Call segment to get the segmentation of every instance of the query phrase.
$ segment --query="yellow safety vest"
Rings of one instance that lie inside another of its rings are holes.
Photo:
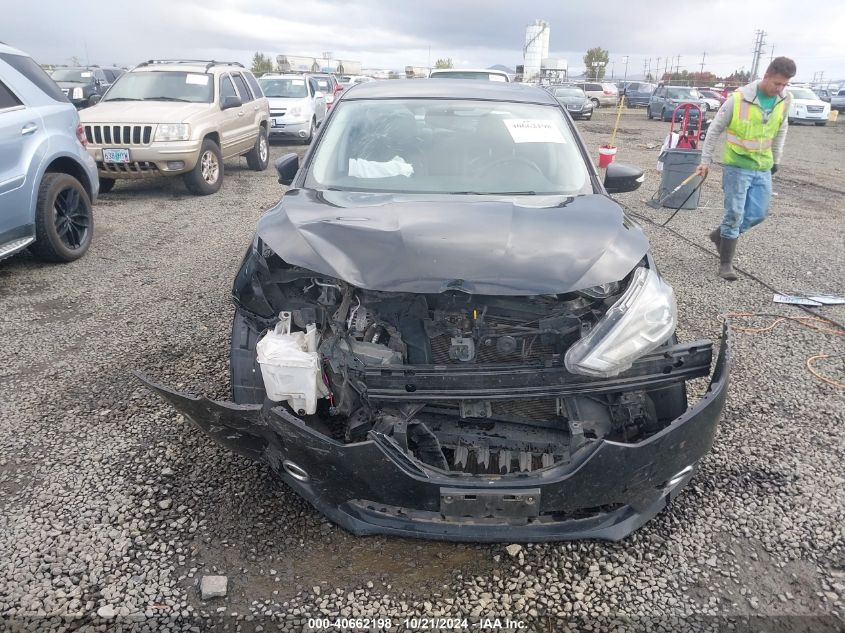
[[[727,143],[723,162],[728,165],[765,171],[771,169],[773,162],[772,144],[779,131],[785,115],[786,98],[777,102],[766,120],[762,108],[743,99],[741,92],[737,90],[732,94],[733,104],[732,118],[727,130]]]

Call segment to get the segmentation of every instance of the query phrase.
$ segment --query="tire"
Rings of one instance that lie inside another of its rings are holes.
[[[789,125],[793,125],[795,121],[794,118],[788,118],[788,123]]]
[[[116,179],[106,178],[99,178],[99,193],[109,193],[114,187],[116,183]]]
[[[586,115],[583,117],[582,118],[587,121],[591,120],[592,116],[592,112],[588,115]]]
[[[661,121],[666,122],[667,122],[671,121],[672,115],[670,112],[668,119],[667,116],[666,111],[665,109],[661,111]]]
[[[41,260],[55,262],[70,262],[79,258],[88,250],[93,234],[93,219],[92,206],[89,196],[82,184],[72,176],[62,173],[47,173],[40,184],[37,198],[35,223],[36,233],[36,241],[30,248],[31,252]]]
[[[196,195],[209,195],[218,191],[223,183],[224,169],[221,152],[217,144],[211,138],[205,138],[202,144],[196,167],[182,177],[189,191]]]
[[[814,122],[815,126],[825,126],[827,125],[827,121],[816,121],[818,122]]]
[[[594,108],[597,109],[601,107],[601,105],[600,101],[596,98],[592,98],[590,99],[594,105]]]
[[[259,127],[259,134],[254,147],[246,154],[247,165],[251,170],[258,171],[262,171],[266,170],[269,164],[269,146],[268,133],[265,127]]]
[[[302,139],[302,145],[309,145],[313,139],[315,127],[315,118],[312,118],[309,128],[308,135]]]
[[[652,120],[655,118],[654,117],[649,106],[647,106],[646,111],[647,116],[648,120]]]

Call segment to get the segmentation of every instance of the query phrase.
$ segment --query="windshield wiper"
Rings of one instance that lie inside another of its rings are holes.
[[[496,191],[489,192],[467,191],[457,191],[449,192],[450,195],[489,195],[493,196],[498,195],[537,195],[536,191],[529,190],[524,191],[502,191],[504,192]]]
[[[186,102],[190,102],[190,100],[180,98],[165,96],[158,96],[154,97],[146,97],[142,100],[154,100],[171,101]]]
[[[105,99],[102,101],[138,101],[143,100],[138,98],[122,97],[113,97],[111,98]]]

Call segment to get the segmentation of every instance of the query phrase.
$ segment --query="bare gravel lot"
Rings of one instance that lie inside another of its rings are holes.
[[[224,189],[211,197],[192,197],[180,181],[120,183],[95,206],[96,236],[87,257],[67,266],[39,264],[26,253],[0,263],[0,628],[52,630],[123,626],[146,630],[235,630],[306,629],[308,617],[387,616],[396,629],[409,616],[511,617],[536,630],[562,629],[566,618],[579,617],[605,631],[618,619],[653,630],[677,631],[692,620],[719,628],[727,622],[716,616],[745,618],[750,631],[842,631],[845,605],[845,392],[814,378],[804,365],[809,356],[828,354],[816,367],[837,381],[845,380],[845,338],[786,322],[765,333],[735,332],[730,394],[714,448],[685,492],[665,511],[625,541],[531,545],[506,551],[505,545],[460,545],[387,538],[356,538],[333,526],[263,468],[219,448],[131,377],[134,368],[176,388],[219,398],[228,397],[228,340],[232,314],[230,285],[262,211],[275,204],[283,191],[273,171],[251,172],[243,160],[227,163]],[[818,290],[845,296],[845,122],[826,127],[792,126],[770,219],[739,242],[737,265],[785,291]],[[802,316],[798,309],[773,305],[771,292],[745,276],[731,285],[716,276],[716,256],[706,236],[721,218],[719,169],[706,182],[701,209],[679,213],[670,226],[709,252],[694,247],[663,229],[644,223],[656,260],[678,295],[682,340],[718,336],[721,312],[760,312]],[[643,189],[618,197],[631,211],[662,222],[669,215],[644,204],[658,186],[657,149],[668,129],[639,110],[624,112],[617,160],[647,169]],[[591,151],[610,138],[614,113],[601,109],[593,121],[577,123]],[[202,575],[227,575],[228,596],[202,602],[197,587]],[[845,323],[845,306],[824,308],[826,316]],[[305,148],[273,145],[273,157]],[[751,320],[741,325],[765,325],[773,319]]]

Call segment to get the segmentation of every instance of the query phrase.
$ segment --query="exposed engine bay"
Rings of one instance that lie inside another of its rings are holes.
[[[565,294],[525,296],[478,296],[455,289],[434,295],[366,290],[289,265],[273,255],[262,261],[268,268],[255,274],[250,286],[280,318],[254,319],[241,312],[258,339],[282,330],[282,338],[307,332],[312,342],[317,394],[315,406],[306,406],[302,397],[276,398],[308,424],[344,444],[364,441],[370,433],[381,434],[412,459],[439,470],[479,475],[503,475],[529,472],[570,462],[575,452],[599,439],[633,443],[655,434],[687,409],[684,379],[708,373],[711,348],[684,347],[677,355],[653,353],[647,363],[615,379],[592,379],[567,373],[563,358],[568,349],[591,330],[624,293],[634,273],[619,282]],[[244,378],[237,376],[233,331],[233,383],[236,395]],[[267,365],[253,365],[254,380],[268,379]]]

